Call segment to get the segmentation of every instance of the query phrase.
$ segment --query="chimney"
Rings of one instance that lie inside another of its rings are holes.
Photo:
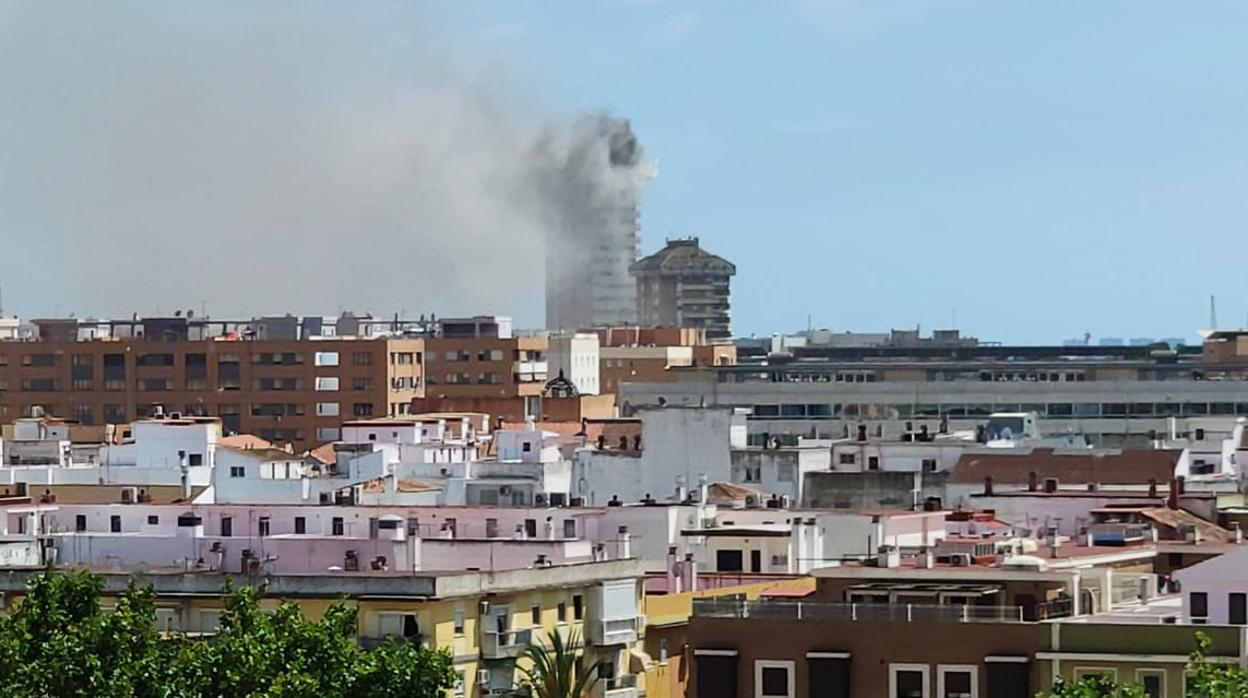
[[[1233,534],[1235,543],[1238,544],[1243,542],[1243,533],[1239,521],[1230,521],[1230,528]]]
[[[993,496],[993,478],[990,476],[985,476],[984,481],[984,490],[983,494],[987,496]]]
[[[878,568],[896,568],[900,566],[900,553],[898,549],[893,546],[887,545],[883,545],[878,548],[876,562]]]
[[[1039,474],[1035,471],[1028,472],[1028,492],[1036,492],[1039,488]]]
[[[675,489],[676,501],[679,503],[684,503],[688,497],[687,487],[685,485],[685,477],[682,475],[677,475],[675,479],[676,481],[676,491]]]
[[[916,557],[916,567],[920,569],[927,569],[932,567],[934,561],[932,553],[927,547],[921,547]]]
[[[699,503],[704,504],[708,504],[709,494],[709,480],[707,474],[699,474]]]
[[[1158,495],[1158,484],[1156,478],[1150,478],[1148,482],[1149,486],[1148,495],[1151,498],[1156,498]]]
[[[192,494],[191,485],[189,477],[189,463],[186,451],[180,449],[178,452],[181,484],[183,499],[190,501]]]
[[[1179,509],[1179,490],[1180,486],[1177,479],[1172,478],[1169,482],[1169,490],[1166,502],[1166,507],[1171,510],[1176,511]]]
[[[677,574],[677,548],[674,546],[669,546],[666,558],[666,566],[667,594],[681,593],[681,589],[677,587],[679,577]]]
[[[617,559],[628,559],[632,557],[631,550],[631,536],[627,526],[621,526],[617,529]]]
[[[698,579],[697,564],[692,553],[686,553],[683,565],[684,571],[683,577],[688,591],[695,592],[698,590]]]
[[[1175,478],[1177,482],[1177,493],[1181,495],[1186,493],[1185,483],[1186,477],[1181,475]]]

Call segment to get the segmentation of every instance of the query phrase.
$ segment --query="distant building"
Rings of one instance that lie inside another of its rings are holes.
[[[601,155],[597,148],[573,155],[569,166],[574,169],[585,166],[597,171],[604,168],[610,178],[628,184],[613,187],[609,196],[584,195],[574,186],[568,187],[572,196],[566,203],[561,227],[551,230],[546,246],[546,327],[552,330],[573,330],[607,324],[634,323],[636,303],[635,287],[629,275],[629,267],[638,257],[640,186],[644,177],[640,147],[627,120],[602,117],[594,127],[605,142],[606,163],[596,162]]]
[[[629,270],[636,279],[639,322],[651,325],[673,325],[704,329],[709,340],[730,338],[730,278],[737,272],[733,264],[702,249],[697,237],[668,240],[663,249],[634,263]]]
[[[562,375],[575,386],[579,395],[598,395],[600,390],[599,352],[600,348],[598,335],[593,333],[579,333],[552,333],[548,340],[547,361],[549,375],[555,376]]]

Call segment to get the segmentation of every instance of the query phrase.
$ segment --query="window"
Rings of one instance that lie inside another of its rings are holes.
[[[926,473],[934,473],[937,469],[937,460],[933,458],[922,459],[922,470]]]
[[[744,571],[742,550],[718,550],[716,553],[716,571],[723,572],[739,572]]]
[[[56,366],[56,354],[35,354],[33,355],[24,355],[22,358],[22,366],[47,367]]]
[[[563,519],[563,538],[576,538],[576,519]]]
[[[230,478],[240,478],[245,477],[245,466],[230,466]]]
[[[796,479],[796,464],[784,462],[777,465],[777,482],[793,483]]]
[[[361,417],[372,416],[374,412],[374,405],[371,403],[354,403],[352,410],[354,416]]]
[[[336,352],[316,352],[314,355],[314,366],[339,366],[339,354]]]
[[[1235,625],[1244,625],[1248,624],[1248,595],[1242,592],[1233,592],[1228,594],[1228,623]]]
[[[340,436],[340,429],[336,427],[318,427],[316,430],[316,438],[318,442],[330,442],[339,440]]]
[[[298,516],[294,518],[294,534],[306,534],[306,518],[302,516]]]
[[[1165,684],[1166,674],[1164,670],[1156,670],[1142,669],[1136,671],[1136,682],[1143,688],[1144,694],[1150,698],[1165,698]]]
[[[583,597],[580,595],[575,595],[572,597],[573,613],[573,619],[577,621],[582,620],[584,611],[583,604]]]
[[[203,454],[199,453],[192,453],[188,455],[188,465],[193,467],[196,466],[202,466],[204,462],[203,459]]]
[[[530,611],[530,621],[532,626],[537,627],[541,626],[541,609],[540,605],[532,605]]]
[[[87,519],[86,515],[82,514],[78,514],[75,518],[75,532],[83,532],[87,530]]]
[[[453,632],[455,636],[463,636],[465,632],[465,611],[461,608],[456,608],[454,612],[453,623]]]
[[[335,391],[339,390],[339,377],[317,377],[315,380],[315,391]]]
[[[855,464],[856,460],[856,454],[852,453],[840,453],[838,457],[838,463],[842,465],[851,465]]]
[[[220,520],[220,537],[232,537],[232,517],[224,516]]]
[[[170,353],[149,353],[137,355],[136,364],[138,366],[170,367],[174,365],[174,355]]]
[[[147,525],[159,525],[159,515],[149,515],[147,518]]]
[[[755,662],[755,693],[758,698],[792,698],[795,694],[795,678],[794,661],[772,661],[760,660]]]
[[[559,602],[557,605],[557,623],[567,623],[567,606],[566,602]]]
[[[266,537],[270,535],[271,531],[271,519],[267,516],[263,516],[258,519],[258,537]]]
[[[120,515],[111,515],[110,518],[110,531],[113,533],[120,533],[122,529],[122,523]]]
[[[352,390],[361,391],[371,390],[373,386],[373,382],[372,378],[366,377],[356,377],[352,379]]]
[[[37,378],[35,379],[23,379],[21,384],[23,391],[38,392],[44,392],[59,391],[58,380],[51,378]]]
[[[744,480],[747,483],[757,483],[761,482],[761,465],[756,462],[751,463],[747,463],[745,467]]]
[[[340,411],[340,407],[339,403],[333,402],[323,402],[316,405],[316,416],[331,417],[338,416]]]
[[[1203,592],[1189,592],[1189,600],[1190,616],[1193,622],[1204,622],[1207,618],[1208,614],[1207,593]]]
[[[929,669],[927,665],[904,664],[894,664],[889,666],[889,698],[928,698],[928,683]]]
[[[937,698],[978,698],[977,685],[977,667],[966,665],[955,665],[951,666],[937,666]]]
[[[1074,671],[1074,676],[1077,681],[1098,676],[1103,676],[1113,681],[1117,681],[1117,669],[1100,667],[1077,667]]]
[[[331,523],[331,534],[335,536],[344,536],[345,526],[343,517],[333,517]]]
[[[391,354],[391,363],[397,365],[410,365],[414,363],[414,354],[411,352],[395,352]]]

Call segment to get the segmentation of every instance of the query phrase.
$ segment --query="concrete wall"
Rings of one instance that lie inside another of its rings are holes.
[[[911,508],[916,501],[920,504],[929,497],[943,497],[948,473],[917,474],[910,472],[895,472],[879,471],[848,473],[810,473],[804,476],[804,495],[801,501],[801,507],[846,509],[861,508]],[[916,480],[919,480],[919,493],[915,496]]]

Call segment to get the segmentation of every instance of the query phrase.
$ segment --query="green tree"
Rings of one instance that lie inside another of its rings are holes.
[[[531,643],[524,651],[519,662],[521,679],[515,695],[530,698],[587,698],[599,679],[598,674],[601,662],[588,663],[583,653],[576,649],[581,645],[577,632],[572,632],[566,639],[556,630],[547,635],[547,646],[540,643]]]
[[[455,683],[449,653],[390,643],[366,651],[355,642],[356,610],[339,601],[318,622],[305,619],[293,603],[281,603],[274,612],[260,609],[260,593],[252,588],[228,589],[220,633],[200,641],[182,636],[163,637],[155,630],[155,609],[152,591],[132,586],[121,596],[112,612],[103,612],[98,602],[103,580],[87,573],[67,574],[49,572],[31,579],[25,599],[8,615],[0,618],[0,695],[37,698],[101,696],[107,698],[262,698],[327,697],[436,698]]]
[[[1058,680],[1049,692],[1038,694],[1036,698],[1148,698],[1142,687],[1133,683],[1119,684],[1114,680],[1104,676],[1092,676],[1073,682]]]
[[[1197,648],[1190,654],[1186,667],[1187,695],[1202,698],[1248,698],[1248,673],[1236,662],[1209,660],[1208,655],[1211,642],[1204,632],[1196,632]],[[1057,682],[1051,691],[1038,694],[1036,698],[1148,698],[1139,684],[1127,683],[1121,684],[1099,675],[1075,682]]]

